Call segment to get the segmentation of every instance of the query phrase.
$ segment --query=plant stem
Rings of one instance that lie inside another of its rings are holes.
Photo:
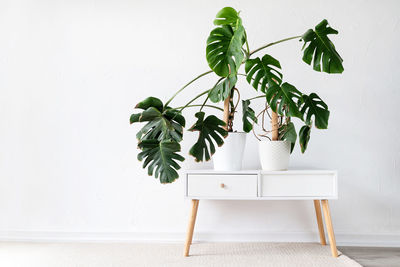
[[[206,104],[209,98],[209,96],[208,94],[202,105],[201,106],[199,111],[201,112],[203,108]]]
[[[205,72],[201,74],[189,82],[180,89],[165,103],[165,107],[168,106],[169,103],[181,92],[188,86],[191,84],[195,81],[204,76],[213,72],[212,70]]]
[[[246,41],[245,41],[247,49],[247,53],[246,58],[249,58],[250,54],[249,44],[248,43],[247,38],[246,36]]]
[[[274,42],[270,43],[259,48],[254,50],[255,51],[250,52],[249,55],[250,56],[255,53],[261,50],[276,44],[287,41],[294,39],[297,39],[302,37],[300,36],[296,36],[287,38]]]
[[[202,105],[199,111],[203,111],[202,110],[204,106],[207,102],[209,98],[209,96],[208,94]],[[219,82],[224,78],[222,77],[219,79],[218,80],[212,88],[212,89],[208,90],[210,91],[215,88]]]
[[[193,105],[187,105],[182,107],[174,108],[177,109],[189,107],[198,107],[202,106],[207,107],[218,109],[218,110],[223,111],[223,109],[219,107],[211,105],[206,104],[204,105],[200,104],[197,104]]]
[[[237,74],[237,75],[246,77],[247,79],[247,75],[246,74],[238,73]],[[251,78],[251,80],[254,80],[256,78]],[[260,84],[260,83],[259,82],[259,84]]]
[[[181,107],[180,111],[181,111],[187,107],[193,102],[197,99],[206,94],[211,90],[207,90],[203,92],[198,95],[191,100],[186,104],[184,105],[186,106]]]
[[[248,100],[253,100],[259,98],[264,98],[267,96],[263,95],[258,96],[247,99]]]

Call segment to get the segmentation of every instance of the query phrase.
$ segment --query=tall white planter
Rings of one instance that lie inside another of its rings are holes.
[[[288,141],[272,141],[266,140],[268,141],[259,141],[259,150],[260,162],[263,170],[271,171],[284,170],[288,169],[290,155],[291,143]]]
[[[216,151],[212,158],[214,166],[214,170],[223,171],[236,171],[241,170],[242,166],[242,162],[244,149],[246,141],[246,133],[242,132],[229,132],[227,137],[225,138],[223,146],[216,148]]]

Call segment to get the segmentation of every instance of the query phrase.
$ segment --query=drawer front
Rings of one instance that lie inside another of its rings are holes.
[[[245,174],[247,175],[227,175],[223,174],[219,175],[195,174],[188,174],[187,179],[187,194],[189,197],[210,198],[228,198],[257,198],[257,175]]]
[[[337,197],[337,180],[335,174],[310,174],[298,175],[300,174],[293,175],[287,174],[283,175],[265,174],[261,176],[261,196],[264,197],[331,197]]]

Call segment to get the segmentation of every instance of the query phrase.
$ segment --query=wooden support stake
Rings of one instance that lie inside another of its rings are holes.
[[[224,111],[223,120],[225,123],[226,124],[224,128],[227,132],[228,130],[229,119],[230,111],[230,97],[227,97],[224,101]]]
[[[278,114],[276,112],[272,111],[271,112],[271,140],[274,141],[278,140],[278,127],[279,129]]]

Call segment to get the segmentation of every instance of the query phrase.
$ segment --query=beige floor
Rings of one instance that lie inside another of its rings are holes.
[[[137,244],[127,243],[123,244],[101,243],[13,243],[0,243],[0,267],[88,267],[157,266],[216,266],[220,267],[227,266],[272,266],[276,267],[283,266],[309,267],[350,266],[362,266],[342,254],[337,258],[331,257],[329,247],[313,243],[201,243],[192,245],[191,256],[187,258],[182,257],[182,244]]]

